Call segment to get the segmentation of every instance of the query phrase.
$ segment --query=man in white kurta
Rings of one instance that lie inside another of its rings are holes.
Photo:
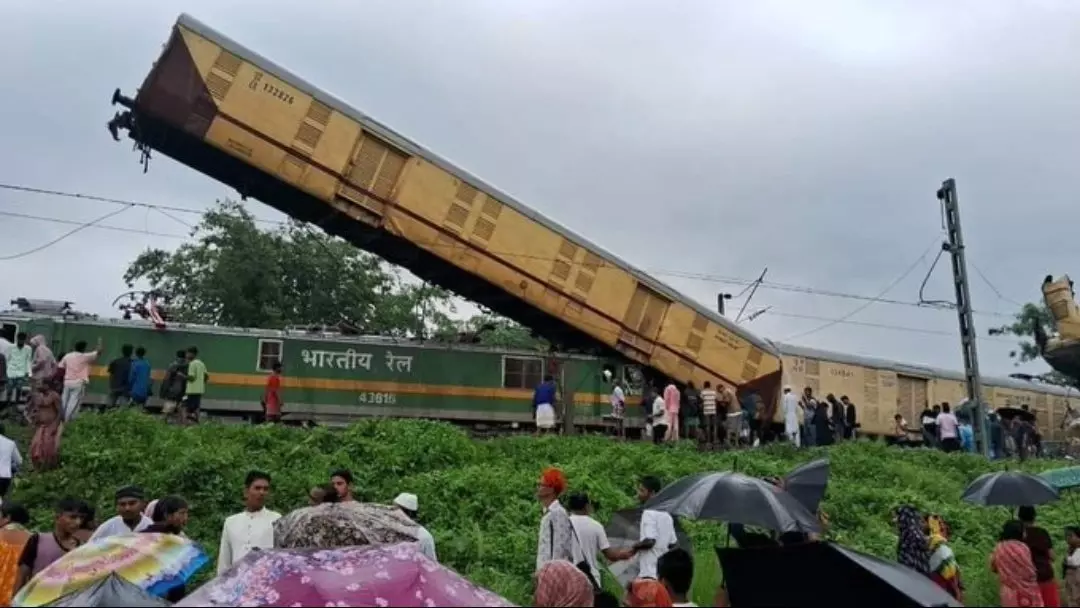
[[[413,523],[417,525],[417,536],[418,546],[421,553],[433,561],[438,563],[434,538],[427,529],[418,523],[418,498],[415,494],[407,493],[401,493],[394,499],[394,503]]]
[[[793,443],[798,448],[801,443],[799,414],[800,408],[798,399],[789,385],[783,388],[782,409],[784,417],[785,431],[789,442]]]
[[[258,549],[270,549],[274,546],[273,523],[281,517],[279,513],[266,509],[265,504],[270,492],[270,475],[259,472],[250,472],[245,481],[244,499],[245,505],[244,511],[228,517],[224,523],[218,558],[217,573],[221,574],[252,551]]]

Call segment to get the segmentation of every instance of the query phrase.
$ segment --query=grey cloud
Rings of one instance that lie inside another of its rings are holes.
[[[162,157],[143,176],[128,144],[112,144],[103,128],[112,87],[133,91],[155,58],[177,13],[185,10],[313,81],[643,268],[750,278],[769,265],[769,280],[865,294],[878,293],[940,233],[935,188],[944,177],[957,177],[971,257],[1009,299],[1034,300],[1043,273],[1071,271],[1079,212],[1074,200],[1080,121],[1073,107],[1080,85],[1074,59],[1080,49],[1080,8],[1064,0],[1023,3],[902,1],[860,2],[679,2],[679,10],[639,0],[474,2],[330,2],[314,5],[277,2],[116,2],[111,9],[50,11],[19,1],[0,27],[0,53],[21,58],[0,65],[0,76],[25,94],[0,98],[0,111],[19,118],[7,125],[1,180],[199,208],[231,191]],[[154,239],[89,231],[17,263],[0,262],[6,278],[0,298],[25,294],[70,298],[101,312],[119,290],[125,263]],[[807,345],[950,367],[961,366],[956,337],[839,324],[804,338]],[[860,306],[859,302],[762,289],[748,309],[837,318]],[[955,332],[954,313],[877,304],[853,317],[855,321]],[[109,210],[108,206],[0,193],[0,209],[88,220]],[[65,227],[4,219],[0,225],[0,256],[56,237]],[[822,324],[766,313],[748,325],[764,335],[780,339]],[[113,222],[137,229],[184,232],[184,228],[159,215],[132,210]],[[64,282],[41,281],[41,269],[55,269],[92,247],[92,268]],[[988,372],[1010,373],[1009,341],[983,340],[983,363]],[[708,304],[718,291],[742,287],[657,275]],[[1008,314],[1013,308],[974,276],[976,308]],[[892,298],[914,301],[926,263],[888,294]],[[944,262],[929,283],[936,298],[952,295]],[[978,317],[981,331],[1004,318]]]

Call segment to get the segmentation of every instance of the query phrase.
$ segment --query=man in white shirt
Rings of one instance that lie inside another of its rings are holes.
[[[424,555],[436,563],[438,562],[437,558],[434,538],[427,529],[418,523],[418,498],[415,494],[407,493],[401,493],[394,499],[394,503],[418,528],[417,535],[417,539],[420,551]]]
[[[593,578],[594,585],[598,586],[602,582],[598,556],[602,554],[610,563],[632,558],[635,553],[633,548],[619,549],[612,548],[604,527],[592,517],[592,506],[586,494],[578,493],[569,497],[568,502],[571,524],[575,538],[573,550],[573,563],[579,564],[583,561],[588,564],[590,574]]]
[[[784,417],[785,433],[789,442],[798,448],[801,444],[800,437],[801,434],[799,416],[799,400],[793,392],[790,386],[785,386],[783,390],[782,403],[782,409]]]
[[[938,429],[942,449],[946,452],[952,452],[960,450],[959,431],[959,421],[951,411],[949,403],[943,403],[941,407],[941,413],[937,416],[935,421]]]
[[[5,499],[10,488],[14,475],[22,463],[22,457],[15,442],[9,438],[4,433],[4,427],[0,424],[0,499]]]
[[[637,577],[647,579],[658,579],[657,569],[659,558],[677,545],[677,539],[674,527],[674,521],[669,513],[652,510],[645,510],[641,516],[639,542],[633,546],[638,553],[639,573]],[[651,476],[646,476],[641,480],[638,490],[638,499],[643,505],[661,490],[662,484],[658,478]]]
[[[126,486],[116,491],[115,500],[117,515],[111,518],[98,527],[92,535],[91,540],[126,534],[141,532],[153,524],[153,520],[142,513],[145,507],[145,496],[143,490],[136,486]]]
[[[615,380],[613,390],[610,399],[612,409],[611,414],[616,426],[616,435],[621,439],[625,439],[625,394],[620,380]]]
[[[279,513],[266,509],[265,503],[270,492],[271,477],[267,474],[256,470],[246,474],[244,495],[245,511],[229,516],[224,523],[218,558],[217,573],[220,575],[242,559],[253,550],[274,548],[273,523],[281,517]]]

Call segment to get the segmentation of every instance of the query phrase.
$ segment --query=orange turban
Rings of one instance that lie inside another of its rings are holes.
[[[554,468],[547,468],[542,473],[540,479],[540,484],[553,490],[557,495],[561,495],[566,490],[567,484],[567,480],[565,475],[560,469]]]

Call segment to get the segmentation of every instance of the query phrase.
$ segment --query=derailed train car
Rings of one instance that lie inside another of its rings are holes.
[[[774,346],[563,227],[263,57],[188,16],[180,16],[161,55],[132,100],[116,92],[113,101],[129,108],[109,122],[115,138],[123,129],[146,151],[157,150],[297,219],[313,223],[422,277],[530,327],[564,350],[606,356],[617,355],[642,365],[652,376],[684,383],[722,382],[774,402],[779,388],[781,360]]]

